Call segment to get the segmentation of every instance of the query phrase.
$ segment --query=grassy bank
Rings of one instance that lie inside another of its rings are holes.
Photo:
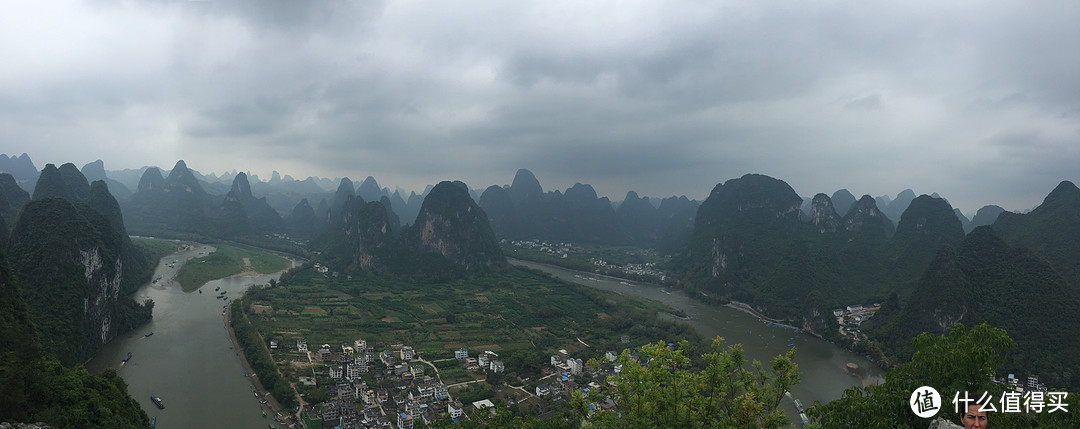
[[[133,237],[131,240],[134,246],[144,249],[148,254],[147,258],[156,266],[157,262],[164,256],[174,253],[180,249],[181,243],[174,240],[161,239],[155,238]]]
[[[176,277],[185,292],[195,290],[212,280],[227,277],[249,271],[268,274],[282,270],[288,267],[288,261],[281,257],[267,252],[248,250],[226,245],[217,245],[217,250],[206,256],[193,259],[185,263]]]

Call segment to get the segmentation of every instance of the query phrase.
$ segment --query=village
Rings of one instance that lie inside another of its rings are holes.
[[[514,246],[537,251],[565,259],[570,252],[575,247],[570,243],[549,243],[542,240],[534,239],[532,240],[516,240],[509,242]],[[506,242],[505,238],[502,243]]]
[[[599,258],[590,258],[590,262],[608,272],[612,270],[620,272],[627,275],[653,277],[661,281],[667,280],[667,276],[665,272],[657,269],[653,263],[616,265]]]
[[[598,273],[620,277],[635,278],[641,278],[646,277],[660,281],[666,281],[667,275],[664,271],[657,269],[656,264],[651,262],[637,263],[629,263],[622,265],[612,263],[601,257],[588,257],[587,262],[595,267]],[[588,256],[592,252],[587,252],[585,248],[564,242],[554,243],[536,239],[530,240],[516,240],[508,242],[514,246],[538,252],[561,259],[567,259],[569,254],[578,254],[581,261],[586,261],[580,256]],[[620,249],[619,252],[630,255],[654,259],[659,257],[654,249],[642,249],[624,250]],[[504,239],[503,244],[508,243]]]
[[[426,361],[416,354],[414,348],[407,345],[391,345],[377,352],[374,345],[363,339],[337,346],[324,345],[310,351],[305,339],[298,338],[290,342],[291,350],[306,356],[310,363],[321,364],[312,368],[313,376],[301,376],[296,380],[298,386],[315,387],[319,379],[330,380],[327,388],[333,396],[330,400],[303,406],[308,420],[322,419],[322,428],[358,429],[363,428],[393,428],[410,429],[420,421],[427,427],[441,418],[456,422],[469,418],[482,424],[493,416],[497,401],[502,406],[531,400],[542,401],[549,410],[541,418],[558,416],[558,404],[566,405],[576,390],[586,393],[602,386],[610,376],[620,372],[616,351],[607,351],[602,362],[589,366],[581,359],[572,357],[567,350],[561,350],[550,356],[550,366],[537,381],[525,384],[533,387],[505,385],[516,394],[464,403],[451,395],[450,389],[487,381],[480,379],[447,385],[441,382],[435,362],[451,360],[470,372],[499,375],[507,370],[496,352],[489,350],[471,352],[464,348],[454,351],[454,358]],[[590,410],[613,409],[616,405],[609,397],[588,405]],[[278,349],[278,340],[271,340],[270,349]],[[624,336],[621,340],[627,344],[630,337]]]
[[[875,303],[867,306],[859,305],[847,306],[841,309],[834,309],[833,314],[836,319],[839,326],[839,333],[841,337],[850,339],[854,342],[866,341],[867,337],[861,330],[861,324],[875,314],[880,308],[880,304]]]

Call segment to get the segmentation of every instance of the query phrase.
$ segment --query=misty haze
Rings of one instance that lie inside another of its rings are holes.
[[[0,238],[0,426],[27,428],[371,428],[470,427],[973,428],[1080,427],[1080,234],[1080,3],[652,2],[446,3],[71,0],[0,8]]]

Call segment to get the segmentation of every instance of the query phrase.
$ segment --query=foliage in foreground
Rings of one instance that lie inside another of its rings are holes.
[[[691,358],[685,354],[687,342],[683,341],[676,347],[670,347],[662,342],[642,346],[636,360],[628,349],[617,359],[623,370],[608,380],[610,384],[586,393],[577,390],[570,401],[575,413],[567,419],[560,417],[544,420],[513,415],[509,410],[501,408],[481,417],[482,421],[466,420],[452,423],[445,419],[433,422],[433,427],[564,428],[765,428],[792,427],[779,405],[785,392],[800,381],[798,367],[794,362],[795,349],[774,358],[768,370],[758,360],[748,365],[741,345],[724,346],[722,337],[713,341],[713,352],[700,356],[705,368],[694,368]],[[618,405],[612,410],[603,410],[599,404],[608,396]],[[594,367],[599,364],[595,360],[589,364]]]
[[[954,326],[947,335],[940,336],[922,332],[913,342],[916,351],[908,365],[889,371],[883,384],[876,386],[848,388],[840,399],[824,404],[816,403],[807,411],[813,421],[825,428],[855,427],[862,428],[888,428],[927,427],[931,419],[920,418],[912,412],[908,403],[914,390],[922,386],[932,386],[942,395],[942,411],[937,415],[958,423],[958,415],[952,412],[954,395],[966,391],[976,398],[986,391],[997,402],[1004,389],[992,379],[1005,360],[1005,354],[1016,345],[1004,330],[991,327],[984,323],[969,329],[961,325]],[[1030,427],[1065,428],[1080,428],[1080,419],[1075,409],[1067,413],[990,413],[989,428],[1026,428]],[[1078,395],[1070,393],[1064,403],[1075,402]],[[1051,386],[1050,391],[1060,390]]]
[[[42,421],[59,428],[121,428],[148,427],[149,420],[136,401],[127,394],[127,384],[110,368],[95,376],[81,366],[71,369],[64,367],[55,356],[48,355],[39,340],[39,334],[30,316],[28,307],[19,294],[4,252],[0,251],[0,421]]]
[[[613,388],[609,393],[618,406],[616,410],[596,412],[583,423],[583,427],[678,427],[771,428],[787,426],[789,421],[779,406],[785,392],[800,381],[794,349],[775,357],[767,369],[758,361],[754,361],[748,370],[746,356],[740,344],[725,347],[722,337],[713,341],[713,351],[702,356],[705,365],[703,369],[692,368],[690,358],[683,353],[684,342],[677,347],[670,347],[661,342],[643,346],[638,360],[633,359],[625,349],[619,359],[623,371],[612,377]],[[592,391],[587,395],[576,395],[572,403],[581,413],[588,413],[590,403],[602,401],[603,388],[600,393]]]

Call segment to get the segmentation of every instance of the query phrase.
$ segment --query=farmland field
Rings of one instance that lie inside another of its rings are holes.
[[[455,350],[464,347],[470,350],[494,350],[502,356],[515,355],[521,359],[507,358],[507,371],[538,372],[544,353],[560,349],[572,350],[584,357],[599,357],[609,350],[616,351],[659,340],[676,342],[684,338],[697,342],[697,334],[687,326],[658,318],[656,313],[675,311],[659,303],[592,289],[554,279],[544,274],[520,268],[511,268],[444,283],[420,284],[388,276],[358,275],[354,278],[306,268],[292,272],[277,287],[252,290],[243,299],[250,320],[266,339],[274,338],[286,343],[302,336],[313,349],[322,344],[350,344],[357,339],[366,339],[380,349],[399,344],[412,345],[421,357],[430,360],[452,358]],[[621,336],[629,336],[630,343],[620,342]],[[463,379],[463,374],[452,374],[455,379]]]

